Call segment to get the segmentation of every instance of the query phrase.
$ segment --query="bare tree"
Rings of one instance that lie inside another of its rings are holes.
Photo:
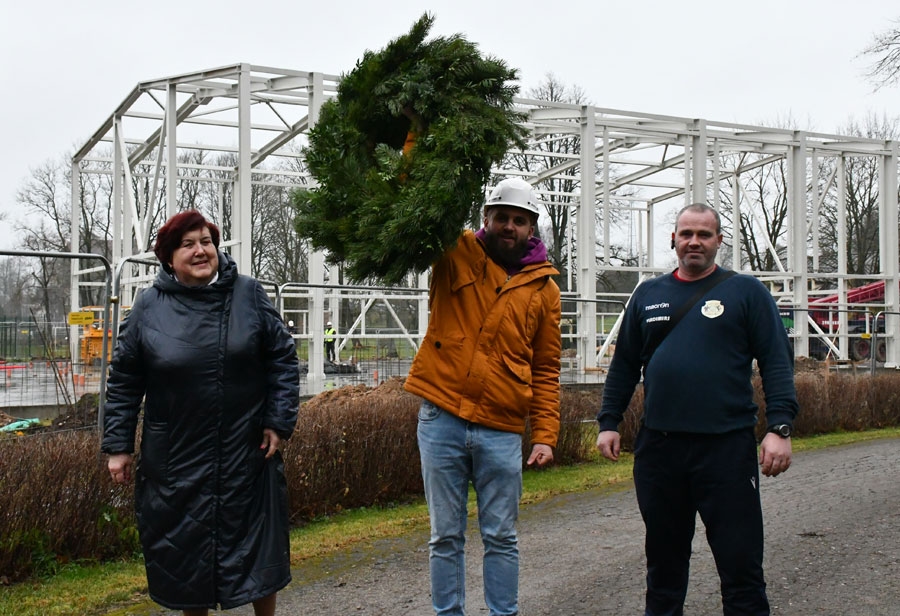
[[[865,76],[874,84],[876,90],[896,84],[900,79],[900,19],[893,20],[894,26],[874,36],[872,41],[859,55],[873,57],[875,60],[870,66]]]
[[[67,188],[71,179],[65,165],[57,161],[49,160],[31,170],[31,176],[16,193],[16,202],[23,206],[28,214],[37,216],[43,223],[36,227],[22,222],[16,223],[16,228],[24,237],[24,241],[30,248],[51,251],[64,251],[70,248],[69,240],[71,236],[70,193]]]
[[[572,214],[578,203],[577,193],[580,189],[581,176],[578,169],[573,167],[539,182],[535,187],[544,194],[542,199],[547,215],[540,220],[542,238],[548,249],[548,260],[563,274],[559,281],[562,291],[568,291],[568,256],[570,252],[574,255],[578,247],[569,238]],[[530,152],[541,152],[538,156],[512,151],[508,154],[506,164],[524,172],[539,174],[558,167],[563,167],[581,152],[581,141],[579,136],[561,132],[535,135],[529,146]],[[551,73],[548,73],[540,83],[526,92],[527,97],[537,100],[573,104],[590,104],[583,90],[577,85],[568,86]],[[595,208],[596,204],[586,204],[586,206]]]
[[[574,205],[572,198],[565,195],[572,194],[580,185],[580,178],[576,169],[571,169],[561,177],[555,176],[541,182],[537,187],[544,190],[546,195],[543,200],[547,213],[547,222],[544,228],[549,230],[549,237],[543,238],[548,248],[548,259],[561,271],[565,271],[566,263],[567,229],[570,223],[570,214]],[[569,156],[580,154],[581,148],[580,140],[577,136],[561,135],[541,135],[532,148],[543,153],[541,157],[529,156],[513,152],[511,156],[514,165],[521,170],[539,173],[567,162]],[[529,90],[527,94],[530,98],[552,102],[562,102],[574,104],[586,104],[586,95],[578,85],[568,86],[557,79],[552,73],[548,73],[539,85]]]
[[[203,195],[202,191],[204,174],[203,166],[206,161],[207,151],[199,149],[182,150],[178,155],[179,175],[177,190],[180,209],[202,209],[209,204],[203,202]]]
[[[26,304],[33,301],[30,296],[30,277],[26,268],[26,260],[18,257],[7,257],[0,260],[0,316],[7,317],[23,317],[27,314],[22,310]]]
[[[64,165],[54,161],[48,161],[31,171],[31,176],[17,192],[16,199],[36,221],[28,223],[19,222],[15,225],[21,236],[21,244],[28,250],[43,252],[61,252],[69,250],[71,233],[70,200],[67,188],[69,178]],[[36,259],[29,259],[31,274],[39,292],[40,302],[46,320],[50,320],[61,312],[53,309],[53,305],[60,305],[64,315],[68,301],[67,285],[64,279],[70,269],[54,259],[41,257]],[[62,297],[52,297],[61,293]]]
[[[155,163],[146,161],[155,160],[156,154],[155,150],[142,161],[136,165],[132,174],[132,189],[138,214],[148,227],[146,243],[142,237],[136,241],[134,248],[137,252],[149,251],[152,247],[155,234],[165,221],[166,213],[165,203],[167,192],[167,182],[165,174],[156,175]],[[179,155],[179,160],[183,159],[185,155]]]
[[[878,272],[880,268],[879,185],[879,163],[876,157],[866,156],[845,157],[845,173],[846,241],[847,271],[851,274],[869,274]],[[896,140],[900,135],[900,118],[879,117],[870,113],[860,121],[852,119],[840,130],[842,134],[882,140]],[[825,199],[820,217],[821,245],[820,257],[830,268],[837,269],[838,221],[837,200],[832,196]],[[833,171],[835,160],[824,162],[823,174]]]
[[[780,158],[761,164],[770,154],[744,154],[729,156],[723,161],[725,166],[741,172],[729,177],[718,197],[724,205],[721,212],[723,220],[730,221],[738,237],[726,237],[726,243],[740,251],[742,264],[756,271],[775,271],[780,260],[783,264],[787,254],[788,195],[787,160]],[[841,247],[847,254],[847,274],[877,273],[879,266],[879,166],[876,156],[844,156],[845,179],[846,245]],[[826,186],[826,181],[833,176],[837,158],[819,158],[817,169],[812,170],[806,180],[808,187],[817,186],[816,194],[823,194],[822,206],[818,214],[819,233],[818,244],[808,249],[817,253],[819,271],[837,272],[838,252],[838,200],[833,183]],[[900,127],[897,119],[869,115],[862,121],[851,120],[839,130],[841,134],[881,140],[892,140],[900,137]],[[732,202],[737,191],[736,182],[740,182],[740,220],[731,222]],[[806,204],[808,219],[814,220],[811,200]],[[786,128],[794,128],[788,120]]]
[[[254,182],[251,192],[251,235],[252,239],[251,270],[248,274],[274,282],[301,281],[306,279],[306,246],[298,237],[293,227],[294,212],[289,199],[290,181],[278,175],[279,166],[266,167],[261,165],[254,172]],[[221,153],[212,162],[202,150],[189,150],[181,156],[178,192],[178,209],[195,208],[219,225],[223,241],[231,241],[231,225],[233,217],[233,180],[238,161],[235,153]],[[298,171],[287,163],[282,163],[286,171]],[[302,162],[298,161],[294,165],[302,166]]]
[[[720,200],[724,206],[721,212],[723,220],[730,222],[726,227],[734,230],[732,235],[726,234],[725,242],[732,250],[740,250],[742,264],[755,271],[776,271],[778,261],[783,263],[787,253],[787,226],[788,212],[787,163],[784,158],[762,165],[756,165],[768,156],[762,154],[743,154],[726,157],[725,162],[736,170],[751,169],[728,178],[725,189],[720,191]],[[735,194],[741,194],[740,215],[739,220],[733,222],[731,213]]]
[[[16,202],[24,208],[27,218],[14,225],[20,237],[20,244],[29,250],[40,251],[67,252],[72,249],[71,186],[72,179],[70,159],[67,155],[55,160],[49,160],[31,170],[31,175],[17,191]],[[109,224],[111,189],[108,181],[91,174],[80,174],[76,193],[80,201],[79,245],[74,251],[98,253],[108,257],[110,251]],[[35,274],[35,279],[42,288],[45,299],[41,302],[46,312],[56,312],[55,305],[68,305],[68,279],[71,263],[42,264]],[[80,303],[87,306],[98,301],[97,293],[86,289]]]
[[[291,188],[283,186],[274,186],[258,185],[254,187],[253,200],[254,235],[254,267],[260,277],[279,282],[302,282],[307,280],[307,244],[299,237],[294,228],[294,212],[291,201]]]
[[[594,224],[599,228],[606,222],[623,222],[616,207],[606,208],[605,213],[609,221],[600,220],[604,211],[601,207],[601,197],[597,195],[595,203],[581,204],[577,195],[581,188],[581,172],[575,167],[567,169],[573,158],[581,154],[582,145],[580,136],[565,132],[536,135],[529,147],[530,152],[540,152],[539,156],[513,151],[508,154],[507,164],[521,170],[538,175],[554,168],[566,169],[540,182],[536,187],[544,193],[543,203],[546,207],[547,217],[541,219],[541,231],[548,250],[548,259],[563,274],[559,281],[562,291],[569,291],[569,255],[577,259],[578,249],[577,242],[570,236],[574,223],[572,216],[576,207],[588,207],[595,213]],[[535,100],[578,105],[591,105],[584,92],[578,85],[567,85],[557,79],[552,73],[548,73],[543,81],[525,94]],[[605,290],[629,290],[634,287],[636,276],[615,274],[606,268],[598,275],[597,286]],[[611,264],[630,266],[637,265],[641,258],[630,247],[611,240],[608,250]],[[590,255],[601,254],[602,240],[598,240],[597,245],[590,248]],[[611,196],[613,203],[624,194],[622,189],[617,189]],[[596,169],[589,170],[596,175]],[[610,176],[617,174],[612,170]]]
[[[283,163],[295,178],[267,183],[259,182],[253,186],[251,216],[253,247],[251,275],[280,282],[306,280],[307,246],[297,236],[292,224],[294,212],[290,204],[288,182],[297,181],[296,173],[304,163],[298,159],[291,163]],[[68,155],[56,160],[49,160],[32,170],[31,175],[17,191],[17,201],[29,217],[15,225],[20,245],[31,250],[65,252],[71,249],[72,228],[71,211],[71,168]],[[219,224],[225,241],[230,240],[233,194],[233,179],[238,160],[234,154],[223,154],[210,161],[208,152],[198,149],[189,149],[179,154],[179,176],[177,188],[177,211],[194,207]],[[98,253],[110,257],[113,180],[111,164],[92,160],[90,173],[79,173],[76,194],[79,201],[79,246],[75,251]],[[150,224],[149,242],[164,221],[166,193],[165,177],[160,176],[154,197],[155,169],[152,156],[132,168],[131,189],[139,215]],[[70,263],[43,259],[33,272],[32,281],[39,288],[40,304],[48,315],[66,312]],[[79,301],[82,306],[99,303],[98,291],[91,292],[87,287]],[[133,246],[139,251],[147,250],[149,246]]]
[[[730,256],[736,249],[740,254],[740,263],[754,271],[778,271],[778,263],[785,264],[788,253],[788,222],[790,212],[788,198],[788,163],[786,157],[773,157],[771,153],[740,153],[723,157],[722,167],[733,171],[720,187],[719,198],[722,205],[720,214],[726,223],[723,256]],[[797,120],[789,115],[777,118],[769,126],[793,130],[799,129]],[[736,194],[740,194],[740,220],[733,221],[734,199]],[[728,228],[733,230],[729,235]]]
[[[30,274],[35,284],[39,303],[46,321],[59,320],[68,312],[68,284],[69,262],[57,258],[47,257],[29,258]],[[53,241],[52,232],[45,221],[41,220],[31,228],[30,232],[23,240],[24,247],[29,250],[38,251],[56,250],[46,248]]]

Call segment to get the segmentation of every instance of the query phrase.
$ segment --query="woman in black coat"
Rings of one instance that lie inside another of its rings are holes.
[[[231,608],[252,602],[256,616],[271,616],[275,612],[276,593],[290,582],[287,490],[279,444],[290,437],[296,422],[299,403],[299,369],[294,343],[258,281],[238,274],[234,260],[218,251],[219,229],[194,210],[177,213],[160,229],[154,250],[163,267],[152,287],[141,291],[121,329],[109,376],[102,451],[109,454],[108,467],[114,483],[128,483],[132,477],[135,434],[141,402],[144,398],[141,445],[135,471],[135,506],[151,598],[165,607],[182,610],[186,616],[205,616],[210,608]]]

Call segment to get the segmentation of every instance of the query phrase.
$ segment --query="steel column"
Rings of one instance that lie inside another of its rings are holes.
[[[691,150],[691,177],[692,181],[691,192],[691,203],[707,203],[707,124],[705,120],[695,120],[694,123]]]
[[[167,99],[165,113],[166,166],[166,220],[177,212],[177,169],[178,165],[177,148],[177,87],[175,83],[170,83],[167,87]]]
[[[898,214],[898,149],[900,145],[897,141],[888,141],[885,145],[889,153],[881,156],[879,175],[879,215],[880,237],[880,269],[885,275],[885,287],[884,300],[887,312],[892,313],[885,316],[885,333],[887,344],[886,367],[900,368],[900,345],[896,341],[900,328],[897,315],[900,311],[900,259],[900,248],[898,248],[898,222],[900,218]],[[870,351],[875,355],[876,349]]]
[[[837,273],[839,274],[837,281],[838,299],[839,304],[846,304],[847,298],[847,281],[846,277],[848,264],[847,251],[848,242],[847,229],[846,193],[847,189],[846,162],[845,155],[842,153],[838,160],[837,185],[838,196],[837,201],[837,227],[838,261]],[[843,310],[838,313],[838,329],[840,333],[838,342],[842,360],[849,358],[850,350],[850,341],[848,335],[849,324],[847,311]]]
[[[808,301],[808,275],[806,230],[807,222],[806,199],[806,134],[802,131],[794,131],[794,141],[790,147],[788,163],[788,235],[789,239],[788,256],[788,269],[792,275],[794,305],[806,308]],[[805,318],[802,326],[797,328],[798,335],[795,339],[795,355],[809,355],[809,336]]]
[[[311,391],[323,391],[325,378],[324,369],[325,354],[324,349],[324,328],[325,296],[323,287],[325,272],[325,253],[319,250],[310,252],[308,259],[308,282],[316,286],[311,290],[310,317],[309,359],[307,380]],[[321,73],[311,73],[308,94],[308,113],[310,130],[317,122],[321,106],[324,102],[323,79]],[[311,179],[311,187],[314,185]]]
[[[596,230],[595,213],[596,193],[596,170],[595,147],[596,139],[595,108],[583,105],[581,121],[580,177],[581,185],[581,200],[578,206],[578,247],[577,254],[578,272],[577,291],[581,299],[595,300],[597,271],[596,260]],[[591,300],[578,303],[578,329],[579,335],[578,362],[581,369],[597,366],[597,335],[596,306]],[[604,218],[610,202],[604,201],[603,206]],[[608,168],[609,162],[608,158],[603,158],[604,171]],[[608,182],[604,182],[604,187],[608,186]]]
[[[252,211],[251,118],[250,112],[251,94],[250,65],[242,64],[239,76],[238,107],[239,124],[238,131],[239,151],[238,155],[237,182],[233,196],[232,221],[234,232],[232,238],[237,243],[232,250],[240,272],[247,274],[256,274],[252,270]]]

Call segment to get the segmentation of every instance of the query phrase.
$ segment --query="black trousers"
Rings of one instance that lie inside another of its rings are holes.
[[[707,539],[715,560],[720,579],[724,614],[728,616],[761,616],[770,614],[763,571],[763,527],[759,488],[759,476],[756,439],[752,428],[716,435],[667,433],[641,428],[635,443],[634,478],[638,503],[646,528],[647,587],[645,616],[681,616],[687,590],[691,547],[698,511],[706,528]]]

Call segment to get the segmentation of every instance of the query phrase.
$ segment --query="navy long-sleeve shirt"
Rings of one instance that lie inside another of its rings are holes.
[[[754,402],[751,379],[753,359],[757,361],[765,392],[767,425],[791,424],[798,410],[793,374],[793,352],[774,300],[763,284],[750,275],[735,275],[721,282],[702,297],[663,340],[650,358],[649,346],[680,306],[692,297],[704,280],[685,282],[669,274],[645,282],[636,289],[628,305],[618,335],[615,352],[604,387],[601,410],[597,417],[601,430],[616,430],[644,369],[644,426],[662,431],[716,434],[756,425],[758,408]]]

